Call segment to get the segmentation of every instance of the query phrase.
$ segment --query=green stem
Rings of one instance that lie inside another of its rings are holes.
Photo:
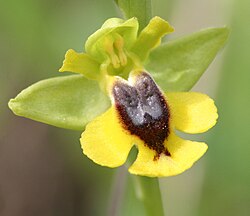
[[[137,149],[133,148],[129,156],[128,160],[126,164],[126,176],[124,176],[126,179],[124,189],[123,199],[121,200],[122,204],[120,204],[120,212],[122,216],[133,215],[159,216],[163,216],[164,214],[160,190],[159,185],[158,178],[152,178],[133,175],[128,173],[127,168],[132,164],[135,159],[137,155]],[[124,167],[120,168],[124,170]]]
[[[144,208],[147,216],[155,216],[155,215],[159,216],[163,216],[164,214],[161,196],[161,192],[160,191],[158,178],[151,178],[139,176],[132,176],[134,185],[135,193],[138,200],[143,203]]]
[[[121,10],[124,14],[125,18],[130,19],[128,18],[137,17],[139,24],[139,32],[147,25],[149,21],[152,17],[152,7],[151,0],[115,0],[116,3]]]
[[[113,188],[109,205],[108,214],[109,216],[113,216],[120,215],[119,212],[120,209],[123,201],[124,191],[127,179],[127,172],[125,168],[126,167],[122,167],[117,170],[114,181]]]

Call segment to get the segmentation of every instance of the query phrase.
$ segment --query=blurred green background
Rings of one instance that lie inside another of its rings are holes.
[[[72,48],[80,52],[87,37],[97,29],[107,18],[117,16],[119,12],[111,0],[22,0],[1,1],[0,10],[0,164],[0,216],[51,216],[112,215],[109,209],[115,170],[101,167],[93,163],[82,155],[79,142],[80,132],[61,129],[39,123],[13,115],[7,106],[7,102],[23,89],[36,81],[50,77],[59,76],[58,69],[61,65],[67,49]],[[193,90],[206,93],[215,98],[219,111],[219,123],[205,135],[198,136],[203,141],[205,136],[210,148],[205,156],[191,169],[179,176],[160,179],[165,211],[167,216],[204,216],[209,215],[246,216],[250,215],[250,66],[250,0],[212,0],[208,1],[192,0],[187,1],[175,0],[153,0],[153,15],[159,15],[166,19],[175,27],[176,31],[169,39],[175,38],[208,27],[229,26],[232,32],[227,46],[215,60]]]

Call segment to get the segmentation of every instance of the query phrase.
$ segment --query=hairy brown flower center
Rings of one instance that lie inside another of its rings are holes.
[[[151,77],[147,73],[143,72],[136,77],[135,84],[132,86],[124,82],[118,81],[114,84],[113,90],[113,94],[116,108],[119,114],[123,127],[127,130],[133,135],[135,135],[145,142],[145,145],[152,149],[156,151],[155,159],[159,158],[160,154],[163,153],[169,156],[170,154],[166,147],[164,145],[164,140],[168,137],[169,133],[169,119],[170,115],[168,106],[164,97],[159,89]]]

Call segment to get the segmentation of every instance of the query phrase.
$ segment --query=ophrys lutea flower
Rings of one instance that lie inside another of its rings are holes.
[[[149,52],[159,44],[162,36],[174,30],[166,21],[156,16],[137,37],[138,23],[135,18],[126,21],[115,18],[110,19],[105,22],[102,28],[89,37],[85,45],[86,53],[78,53],[70,49],[66,54],[64,63],[60,71],[69,71],[83,74],[87,78],[96,80],[100,83],[100,88],[108,94],[111,100],[111,108],[88,124],[80,139],[83,151],[93,161],[101,165],[111,167],[118,167],[125,163],[131,148],[135,145],[138,149],[138,154],[136,160],[129,169],[129,173],[148,176],[169,176],[179,174],[193,165],[207,150],[207,145],[202,142],[196,142],[182,139],[175,134],[175,129],[188,133],[199,133],[204,132],[210,128],[216,123],[217,113],[213,100],[203,94],[191,92],[163,93],[148,72],[144,69],[143,64],[147,59]]]

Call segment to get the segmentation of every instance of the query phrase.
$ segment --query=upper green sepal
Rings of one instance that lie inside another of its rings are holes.
[[[129,49],[135,41],[137,37],[137,34],[139,25],[137,19],[134,17],[128,20],[125,20],[117,18],[111,18],[105,21],[105,22],[99,30],[98,30],[88,38],[85,44],[85,49],[86,53],[87,53],[101,63],[106,60],[107,57],[106,48],[105,46],[107,42],[107,40],[111,40],[115,41],[118,34],[122,37],[123,37],[125,43],[124,46],[127,49]]]
[[[11,110],[17,115],[25,117],[48,124],[68,129],[83,130],[86,124],[105,111],[110,105],[110,99],[100,90],[97,82],[85,78],[81,75],[72,75],[70,76],[66,76],[47,79],[34,84],[22,91],[15,99],[11,99],[8,104]]]
[[[184,37],[171,41],[160,46],[153,50],[150,54],[145,67],[152,75],[157,83],[163,91],[186,91],[190,90],[199,79],[215,57],[218,52],[224,45],[228,38],[229,34],[229,30],[226,26],[221,28],[212,28],[200,31]]]

